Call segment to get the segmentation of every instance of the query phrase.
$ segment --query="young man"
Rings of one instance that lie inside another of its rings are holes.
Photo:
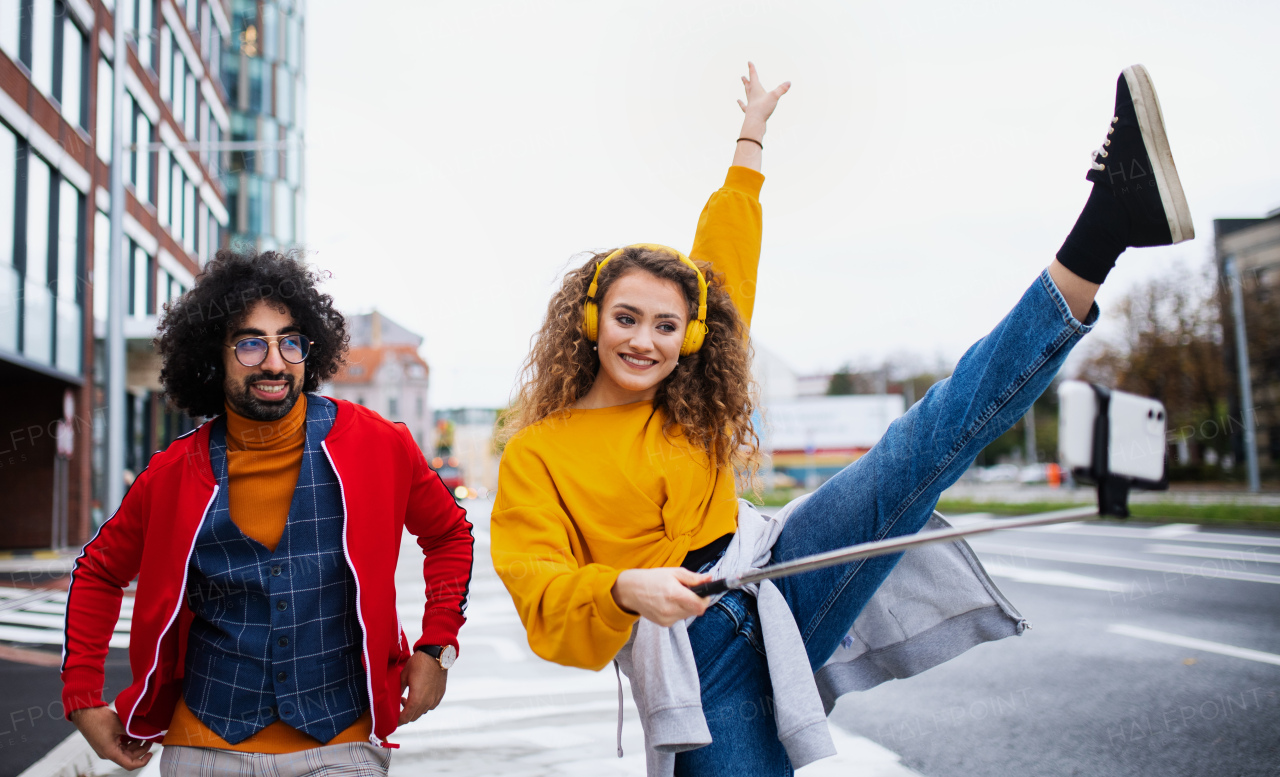
[[[339,369],[348,339],[343,318],[317,286],[320,277],[291,255],[219,252],[187,294],[167,308],[160,325],[161,381],[171,402],[195,417],[215,417],[153,457],[115,513],[78,557],[69,590],[62,676],[64,709],[98,755],[131,770],[147,764],[151,743],[163,742],[163,774],[386,774],[390,733],[440,703],[462,625],[472,562],[471,524],[404,428],[360,406],[310,393]],[[410,649],[396,614],[394,576],[401,538],[407,527],[423,550],[427,601],[420,640]],[[102,699],[103,664],[125,587],[137,578],[129,659],[134,679],[109,708]]]

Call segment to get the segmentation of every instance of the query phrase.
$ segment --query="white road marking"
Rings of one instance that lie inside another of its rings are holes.
[[[994,543],[971,543],[971,547],[981,555],[990,555],[1064,562],[1097,566],[1105,566],[1157,572],[1179,575],[1184,578],[1199,577],[1274,584],[1280,584],[1280,575],[1232,571],[1219,568],[1209,560],[1196,565],[1181,565],[1089,553],[1005,545]]]
[[[984,567],[989,574],[1018,582],[1114,592],[1128,592],[1132,586],[1123,583],[1096,578],[1058,570],[1035,569],[1011,566],[997,563],[984,563]]]
[[[1235,561],[1243,563],[1273,563],[1280,564],[1280,554],[1274,553],[1264,553],[1248,550],[1234,550],[1158,544],[1145,546],[1143,551],[1147,553],[1167,555],[1199,557]]]
[[[19,626],[0,625],[0,641],[31,644],[61,645],[63,641],[63,633],[61,629],[55,630],[39,628],[27,628]],[[115,648],[127,648],[129,644],[129,635],[116,633],[112,636],[109,642],[109,646]]]
[[[1114,624],[1107,627],[1108,632],[1125,636],[1239,658],[1280,666],[1280,655],[1194,638],[1123,624]]]
[[[1199,526],[1195,524],[1177,523],[1172,524],[1168,524],[1147,529],[1148,535],[1153,538],[1166,539],[1175,539],[1180,538],[1186,535],[1195,535],[1199,533]]]
[[[1057,532],[1068,535],[1097,536],[1124,539],[1160,539],[1169,541],[1258,546],[1265,547],[1280,547],[1280,537],[1254,535],[1218,533],[1201,531],[1171,535],[1151,534],[1164,527],[1136,528],[1098,525],[1081,522],[1057,524],[1045,527],[1035,527],[1007,530],[1013,532]]]

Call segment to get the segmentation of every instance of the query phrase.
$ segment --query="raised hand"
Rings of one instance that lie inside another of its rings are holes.
[[[753,63],[748,62],[748,75],[741,78],[746,94],[746,103],[739,99],[738,104],[748,119],[754,119],[758,120],[763,131],[763,125],[772,114],[781,96],[788,92],[791,85],[790,81],[783,82],[772,90],[766,90],[761,81]]]
[[[745,93],[745,102],[741,99],[737,101],[745,116],[736,146],[733,165],[747,167],[758,171],[761,169],[763,142],[767,121],[771,116],[777,105],[778,101],[790,88],[790,81],[784,82],[769,91],[763,86],[753,63],[748,62],[748,76],[742,77]]]

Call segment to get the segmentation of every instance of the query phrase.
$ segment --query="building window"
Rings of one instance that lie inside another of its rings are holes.
[[[107,214],[99,210],[95,210],[93,263],[93,316],[99,320],[107,320],[109,276],[110,221]]]
[[[155,200],[158,220],[161,226],[169,227],[170,219],[170,174],[172,162],[169,151],[166,147],[162,147],[157,151],[156,162],[156,196]]]
[[[129,242],[131,260],[129,268],[129,313],[133,318],[142,319],[155,312],[152,300],[154,277],[151,258],[144,249],[132,241]]]
[[[112,156],[113,141],[112,114],[113,92],[113,67],[104,59],[98,59],[96,114],[96,130],[95,145],[98,156],[103,162],[110,164]]]
[[[82,337],[82,295],[79,281],[83,259],[81,228],[85,204],[85,197],[68,182],[64,180],[60,182],[58,202],[57,248],[55,286],[56,295],[55,328],[55,352],[56,366],[65,372],[76,374],[81,373]]]
[[[0,51],[4,52],[14,61],[20,61],[21,0],[0,0]]]
[[[388,399],[388,417],[393,420],[398,418],[398,400],[395,396]]]
[[[54,178],[50,167],[44,160],[33,154],[28,154],[27,161],[26,236],[26,253],[23,269],[23,296],[22,351],[26,357],[43,364],[52,364],[52,338],[53,300],[49,285],[50,245],[51,226],[55,228],[56,221],[51,224],[50,216]]]
[[[159,90],[161,98],[166,102],[172,102],[172,85],[174,60],[173,55],[174,48],[173,41],[173,34],[168,24],[160,24],[160,34],[158,52],[160,67],[158,74],[159,80]]]
[[[135,148],[133,155],[133,178],[132,182],[136,198],[141,202],[153,202],[151,187],[151,159],[152,153],[148,148],[152,141],[152,126],[149,120],[135,103],[134,108],[134,134],[133,141]]]
[[[18,349],[17,337],[19,329],[18,319],[19,275],[14,263],[17,172],[18,140],[6,125],[0,124],[0,348],[15,353]],[[0,9],[9,10],[1,4]]]
[[[87,48],[85,35],[68,15],[61,23],[61,58],[60,79],[55,79],[55,96],[61,105],[63,116],[74,126],[87,129],[87,93],[82,87],[87,81],[86,60]]]
[[[152,39],[155,28],[155,0],[134,0],[133,17],[136,47],[138,60],[153,72],[157,70]]]
[[[176,241],[181,242],[183,237],[183,218],[182,220],[185,176],[175,157],[171,162],[170,177],[171,188],[169,194],[169,208],[168,221],[170,225],[170,232]]]
[[[184,198],[182,216],[183,221],[182,238],[182,245],[188,254],[194,254],[195,248],[196,191],[192,183],[188,180],[184,180]]]
[[[194,74],[188,70],[185,75],[186,82],[185,91],[185,98],[186,104],[183,110],[183,129],[186,136],[189,140],[194,140],[196,136],[196,122],[198,114],[198,99],[199,95]]]
[[[29,39],[24,35],[20,57],[22,61],[30,70],[33,84],[46,95],[53,95],[55,10],[53,0],[30,0],[30,4],[23,3],[24,10],[31,14],[29,21],[24,19],[23,32],[29,31]]]
[[[423,396],[417,396],[415,400],[415,406],[416,416],[421,419],[424,415],[424,408],[425,404]]]
[[[172,84],[169,90],[174,121],[181,124],[184,120],[184,110],[186,102],[185,90],[187,81],[186,76],[186,62],[180,47],[174,45],[172,53]]]

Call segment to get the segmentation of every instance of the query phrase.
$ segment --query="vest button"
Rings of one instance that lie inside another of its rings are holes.
[[[271,567],[271,575],[277,577],[281,575],[282,569],[280,565],[275,565]]]
[[[281,671],[276,675],[278,682],[282,682],[286,681],[288,676],[287,672]]]
[[[277,603],[277,610],[282,612],[288,609],[288,604],[286,600],[279,600]]]
[[[277,644],[281,647],[286,647],[289,643],[288,637],[280,637]]]
[[[293,705],[287,702],[280,705],[280,716],[284,718],[289,718],[293,717],[294,711]]]

